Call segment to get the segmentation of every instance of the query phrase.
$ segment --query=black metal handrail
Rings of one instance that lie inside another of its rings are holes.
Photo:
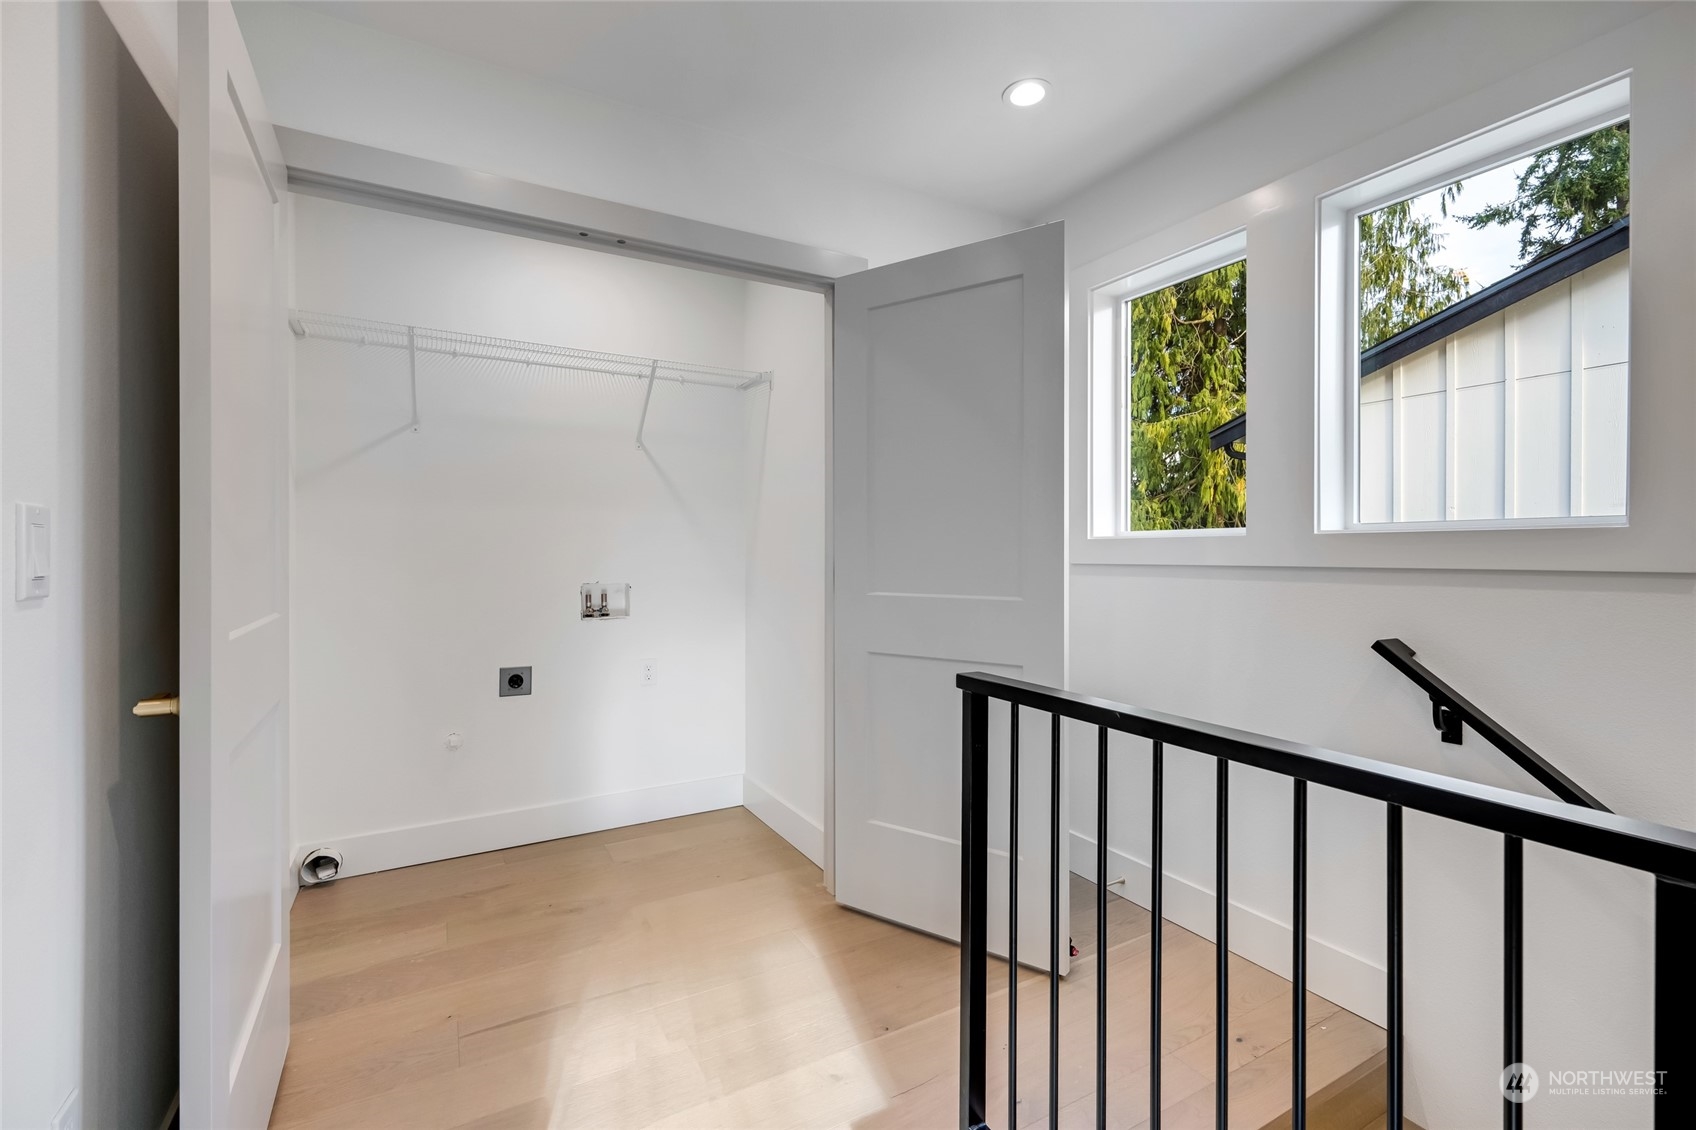
[[[1375,641],[1372,649],[1428,694],[1432,702],[1433,724],[1441,733],[1443,742],[1462,745],[1463,724],[1472,728],[1563,801],[1605,812],[1610,809],[1427,668],[1415,658],[1417,653],[1401,639],[1390,638]]]
[[[1229,728],[984,673],[965,673],[955,679],[963,695],[962,782],[962,924],[960,1126],[965,1130],[988,1127],[985,1105],[987,1022],[988,709],[991,698],[1011,704],[1015,752],[1019,709],[1046,711],[1052,718],[1053,833],[1057,844],[1061,717],[1097,726],[1097,963],[1096,1124],[1106,1128],[1106,883],[1108,735],[1113,730],[1151,740],[1154,831],[1150,1006],[1150,1129],[1160,1127],[1161,894],[1163,758],[1167,744],[1214,757],[1217,765],[1216,1122],[1225,1130],[1228,1098],[1227,859],[1229,765],[1241,764],[1289,777],[1293,784],[1292,1127],[1306,1127],[1305,1062],[1307,787],[1311,782],[1386,804],[1387,970],[1387,1127],[1401,1130],[1403,1105],[1402,812],[1407,808],[1503,834],[1504,904],[1503,1066],[1523,1062],[1523,842],[1528,840],[1650,873],[1656,881],[1655,1068],[1696,1072],[1696,1039],[1689,1034],[1688,1018],[1696,1004],[1696,971],[1686,959],[1691,931],[1696,928],[1696,834],[1615,814]],[[1058,905],[1061,876],[1057,848],[1051,858],[1049,1124],[1058,1125]],[[1657,1130],[1696,1125],[1696,1079],[1660,1075],[1654,1110]],[[1016,1060],[1009,1040],[1009,1127],[1015,1125]],[[1503,1126],[1519,1130],[1523,1107],[1503,1097]],[[1010,1031],[1016,1031],[1017,993],[1008,992]],[[1017,867],[1009,867],[1012,907],[1017,907]],[[1010,789],[1015,805],[1020,783],[1015,770]],[[1016,980],[1016,954],[1008,972]]]

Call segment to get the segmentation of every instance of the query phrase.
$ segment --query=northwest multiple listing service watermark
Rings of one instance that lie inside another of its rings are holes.
[[[1510,1102],[1527,1103],[1539,1094],[1595,1096],[1654,1095],[1665,1093],[1667,1071],[1644,1069],[1555,1070],[1542,1074],[1525,1063],[1513,1063],[1504,1068],[1499,1079],[1501,1094]]]

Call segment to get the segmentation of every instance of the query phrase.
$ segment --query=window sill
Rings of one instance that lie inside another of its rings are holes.
[[[1696,574],[1696,560],[1689,529],[1651,537],[1645,530],[1618,523],[1575,525],[1564,519],[1560,525],[1445,525],[1435,529],[1388,525],[1322,532],[1311,527],[1311,515],[1291,515],[1287,525],[1266,517],[1260,529],[1232,531],[1236,536],[1165,536],[1083,537],[1074,532],[1069,559],[1072,566],[1113,566],[1169,568],[1266,567],[1270,568],[1540,573]],[[1398,536],[1339,536],[1345,534],[1393,534]],[[1295,527],[1306,516],[1306,530]]]
[[[1438,533],[1468,531],[1589,529],[1604,528],[1628,528],[1630,524],[1627,515],[1595,515],[1537,518],[1489,519],[1368,523],[1355,523],[1339,529],[1320,529],[1322,534]]]
[[[1248,532],[1246,527],[1127,531],[1116,534],[1089,535],[1088,540],[1106,542],[1133,543],[1147,539],[1162,539],[1204,537],[1242,537]]]

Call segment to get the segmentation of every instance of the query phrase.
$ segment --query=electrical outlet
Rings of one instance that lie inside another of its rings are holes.
[[[531,666],[499,668],[499,697],[527,696],[532,693]]]
[[[640,667],[642,684],[651,686],[657,682],[657,659],[650,658],[641,660]]]

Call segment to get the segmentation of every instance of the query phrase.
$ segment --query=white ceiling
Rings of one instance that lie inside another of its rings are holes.
[[[647,111],[735,135],[770,148],[1015,219],[1042,219],[1055,203],[1177,133],[1212,116],[1387,14],[1396,4],[1380,0],[1153,3],[955,2],[510,2],[506,0],[321,0],[308,5],[322,12]],[[1012,110],[999,97],[1008,82],[1035,74],[1054,85],[1048,100],[1033,109]]]

